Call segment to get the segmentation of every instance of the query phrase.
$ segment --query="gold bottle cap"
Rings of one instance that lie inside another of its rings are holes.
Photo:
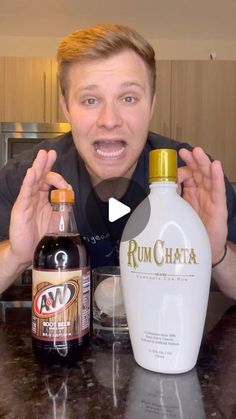
[[[50,199],[51,203],[71,203],[73,204],[75,200],[74,193],[74,191],[70,189],[56,189],[51,191]]]
[[[176,150],[172,149],[156,149],[149,152],[149,183],[156,182],[176,182],[177,178],[177,154]]]

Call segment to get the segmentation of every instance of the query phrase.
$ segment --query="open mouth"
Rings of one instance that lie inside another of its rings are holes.
[[[98,155],[104,158],[116,158],[120,156],[121,156],[125,149],[126,145],[126,143],[122,140],[114,140],[116,141],[110,140],[103,140],[99,141],[96,141],[94,144],[95,150]]]

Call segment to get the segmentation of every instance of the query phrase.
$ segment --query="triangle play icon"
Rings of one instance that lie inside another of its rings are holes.
[[[131,208],[114,198],[109,198],[108,205],[108,218],[110,222],[113,222],[124,216],[130,212],[131,210]]]

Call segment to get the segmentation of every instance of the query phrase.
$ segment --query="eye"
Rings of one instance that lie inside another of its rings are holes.
[[[130,95],[129,96],[125,96],[124,99],[125,102],[127,103],[131,103],[135,102],[136,99],[134,99],[136,98]]]
[[[126,103],[129,104],[133,104],[137,102],[138,101],[138,97],[133,95],[128,95],[124,96],[122,100]]]
[[[85,99],[84,99],[83,103],[86,105],[93,105],[97,103],[97,99],[93,98],[94,97],[90,97]]]

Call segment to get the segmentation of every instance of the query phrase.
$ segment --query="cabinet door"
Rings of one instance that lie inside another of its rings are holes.
[[[61,107],[60,104],[60,98],[61,94],[58,75],[58,68],[56,59],[53,59],[52,62],[52,106],[51,104],[52,112],[52,122],[67,122]]]
[[[171,136],[176,139],[186,141],[193,145],[201,146],[214,158],[221,160],[226,174],[231,181],[236,181],[236,170],[234,161],[236,153],[236,61],[174,61],[172,65],[171,126]]]
[[[43,58],[13,57],[5,57],[5,86],[4,90],[5,110],[5,121],[36,122],[51,122],[51,117],[50,103],[51,95],[50,91],[51,87],[51,59]]]
[[[0,57],[0,121],[4,121],[4,58],[2,57]]]
[[[171,90],[171,61],[157,61],[157,76],[156,74],[157,79],[156,86],[157,86],[156,91],[156,103],[153,115],[150,126],[150,130],[155,132],[166,136],[170,136],[170,112]]]

